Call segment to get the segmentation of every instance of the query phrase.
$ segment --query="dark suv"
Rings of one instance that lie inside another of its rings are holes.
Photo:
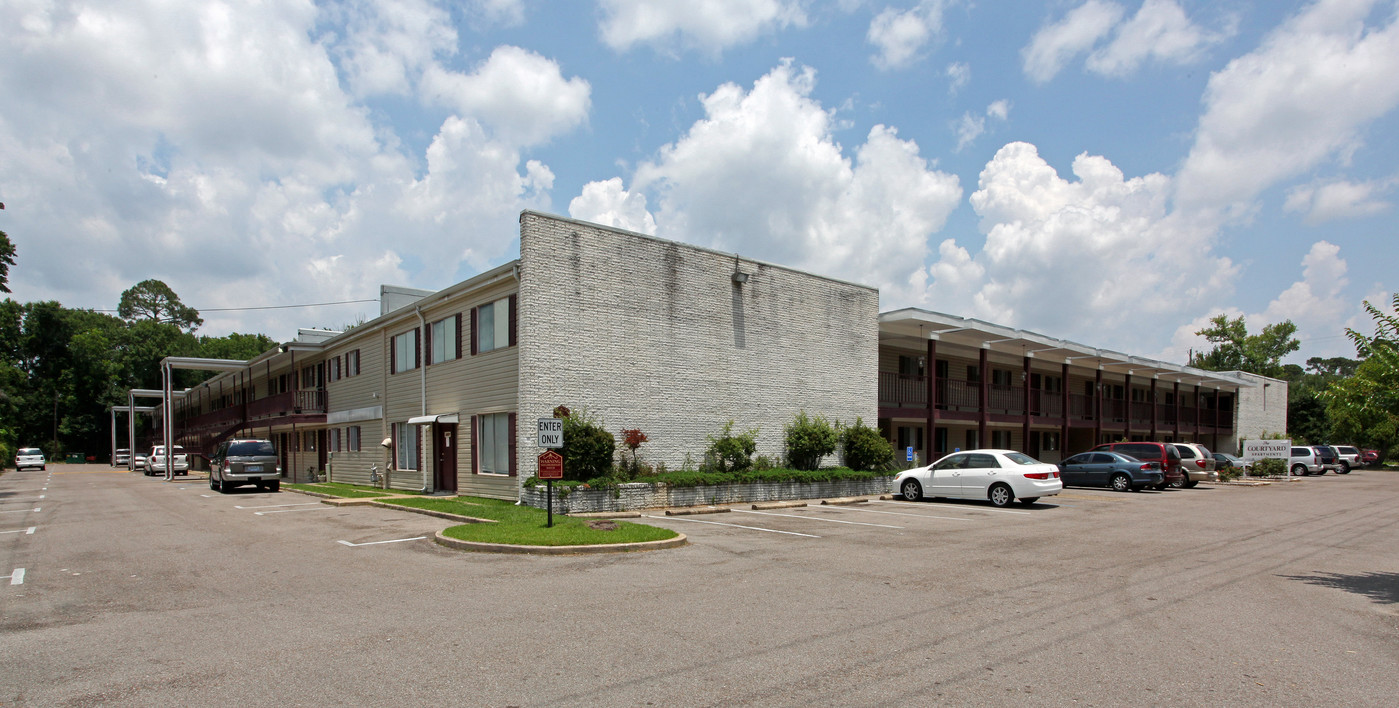
[[[1326,471],[1334,471],[1340,473],[1342,469],[1340,457],[1335,448],[1324,445],[1312,446],[1317,454],[1318,461],[1321,466],[1320,474],[1325,474]]]
[[[282,470],[273,442],[263,439],[236,439],[222,442],[210,458],[209,485],[212,490],[227,492],[243,484],[256,484],[272,492],[279,491]]]
[[[1164,481],[1153,487],[1159,490],[1174,485],[1179,486],[1185,483],[1186,477],[1183,471],[1181,455],[1173,444],[1153,442],[1121,442],[1102,444],[1092,449],[1096,451],[1108,451],[1130,456],[1144,462],[1158,462],[1164,473]]]

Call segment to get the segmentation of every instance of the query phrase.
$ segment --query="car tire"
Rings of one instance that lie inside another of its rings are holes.
[[[1039,498],[1037,497],[1029,497],[1027,498],[1022,498],[1018,499],[1019,502],[1027,506],[1031,506],[1037,502]]]
[[[1183,481],[1181,486],[1184,488],[1195,488],[1199,484],[1199,480],[1191,480],[1187,478],[1185,481]]]
[[[1308,471],[1305,465],[1301,464],[1297,464],[1292,466],[1291,471],[1292,476],[1307,476]]]
[[[1183,478],[1179,480],[1170,482],[1168,484],[1169,487],[1178,489],[1185,487],[1188,481],[1188,476],[1183,476]]]
[[[1164,482],[1153,486],[1152,488],[1158,491],[1162,491],[1168,488],[1169,484]]]
[[[995,507],[1005,507],[1014,501],[1015,496],[1010,487],[1004,484],[993,484],[988,491],[988,499]]]
[[[274,481],[265,486],[267,491],[274,493],[279,492],[280,486],[280,481]]]
[[[900,491],[902,498],[907,501],[918,501],[922,499],[922,493],[921,486],[916,480],[908,479],[901,484]]]
[[[1343,461],[1341,464],[1341,468],[1338,472],[1338,474],[1348,474],[1352,471],[1348,461]]]
[[[1122,473],[1117,473],[1111,478],[1109,486],[1115,491],[1120,492],[1132,491],[1133,487],[1129,476]]]

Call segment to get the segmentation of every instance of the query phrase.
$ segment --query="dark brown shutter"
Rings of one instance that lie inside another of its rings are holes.
[[[517,414],[512,412],[508,414],[508,452],[509,476],[513,477],[517,475],[517,455],[516,432],[516,420]]]
[[[415,436],[417,459],[416,470],[424,470],[423,461],[423,450],[421,430],[421,426],[409,426]]]
[[[509,325],[508,334],[509,341],[507,346],[515,346],[517,343],[518,327],[518,319],[517,315],[518,305],[518,294],[511,294],[508,300]]]
[[[460,359],[462,356],[462,343],[463,329],[462,331],[463,321],[462,315],[459,311],[455,316],[456,346],[454,359]]]
[[[397,436],[397,426],[391,423],[389,424],[391,441],[389,467],[391,468],[395,467],[397,460],[397,447],[398,443]]]
[[[395,338],[390,338],[389,342],[390,356],[390,373],[397,373],[398,369],[397,367]]]
[[[423,327],[423,334],[424,344],[423,349],[427,352],[427,356],[422,363],[426,366],[432,365],[432,325],[428,324]]]
[[[472,415],[470,419],[471,467],[472,474],[479,474],[479,457],[477,453],[478,443],[478,416]]]
[[[470,351],[472,356],[478,355],[478,338],[477,334],[478,324],[478,308],[472,308],[470,316],[470,329],[469,333],[470,339]]]
[[[422,337],[420,332],[416,329],[412,331],[415,333],[414,344],[414,369],[422,365],[421,350]]]

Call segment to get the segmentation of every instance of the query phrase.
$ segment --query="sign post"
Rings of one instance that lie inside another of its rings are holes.
[[[552,529],[552,484],[554,479],[563,479],[563,459],[561,455],[553,450],[547,450],[538,456],[538,478],[546,480],[547,487],[548,527]]]

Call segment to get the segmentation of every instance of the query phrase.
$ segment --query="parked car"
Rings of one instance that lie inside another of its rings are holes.
[[[1362,451],[1362,462],[1367,466],[1379,465],[1380,461],[1379,450],[1370,449]]]
[[[1216,470],[1231,469],[1238,469],[1246,472],[1252,467],[1246,461],[1232,454],[1219,452],[1214,452],[1212,455],[1216,462]]]
[[[112,464],[113,467],[118,467],[127,466],[130,461],[130,450],[125,448],[119,448],[116,451]]]
[[[996,449],[984,449],[950,454],[930,465],[902,471],[894,478],[894,484],[904,499],[914,501],[927,497],[936,498],[940,497],[989,500],[996,507],[1003,507],[1018,499],[1028,506],[1043,497],[1058,494],[1063,488],[1058,467],[1016,451]]]
[[[1185,478],[1181,465],[1180,453],[1173,444],[1154,442],[1121,442],[1103,444],[1093,448],[1093,451],[1107,451],[1128,455],[1144,462],[1156,462],[1161,465],[1164,475],[1163,481],[1154,487],[1158,489],[1164,489],[1169,485],[1181,483]]]
[[[1185,478],[1178,484],[1171,485],[1186,488],[1192,488],[1202,481],[1210,482],[1218,480],[1217,464],[1209,450],[1202,445],[1195,443],[1174,443],[1175,447],[1181,456],[1181,463]]]
[[[1158,462],[1145,462],[1129,456],[1113,452],[1084,452],[1061,461],[1058,465],[1063,485],[1109,487],[1116,491],[1137,491],[1145,487],[1153,487],[1164,482],[1164,475]]]
[[[1354,468],[1364,466],[1361,460],[1362,454],[1359,449],[1353,446],[1334,446],[1339,458],[1341,467],[1339,474],[1347,474]]]
[[[147,456],[144,473],[148,476],[159,474],[164,474],[166,465],[165,458],[165,445],[155,445]],[[171,465],[175,475],[188,475],[188,458],[182,446],[176,445],[172,447]]]
[[[30,448],[18,448],[16,455],[16,471],[28,468],[36,468],[42,471],[46,469],[46,461],[41,448],[28,447]]]
[[[209,460],[209,489],[226,492],[244,484],[256,484],[272,492],[279,492],[282,471],[274,445],[269,439],[238,439],[221,442]]]
[[[1334,451],[1324,446],[1292,446],[1288,463],[1290,472],[1294,476],[1304,476],[1312,474],[1323,474],[1329,470],[1339,470],[1339,463]]]
[[[1321,464],[1321,469],[1320,474],[1324,474],[1328,471],[1333,471],[1339,473],[1341,469],[1340,459],[1334,447],[1323,445],[1311,446],[1317,451]]]

